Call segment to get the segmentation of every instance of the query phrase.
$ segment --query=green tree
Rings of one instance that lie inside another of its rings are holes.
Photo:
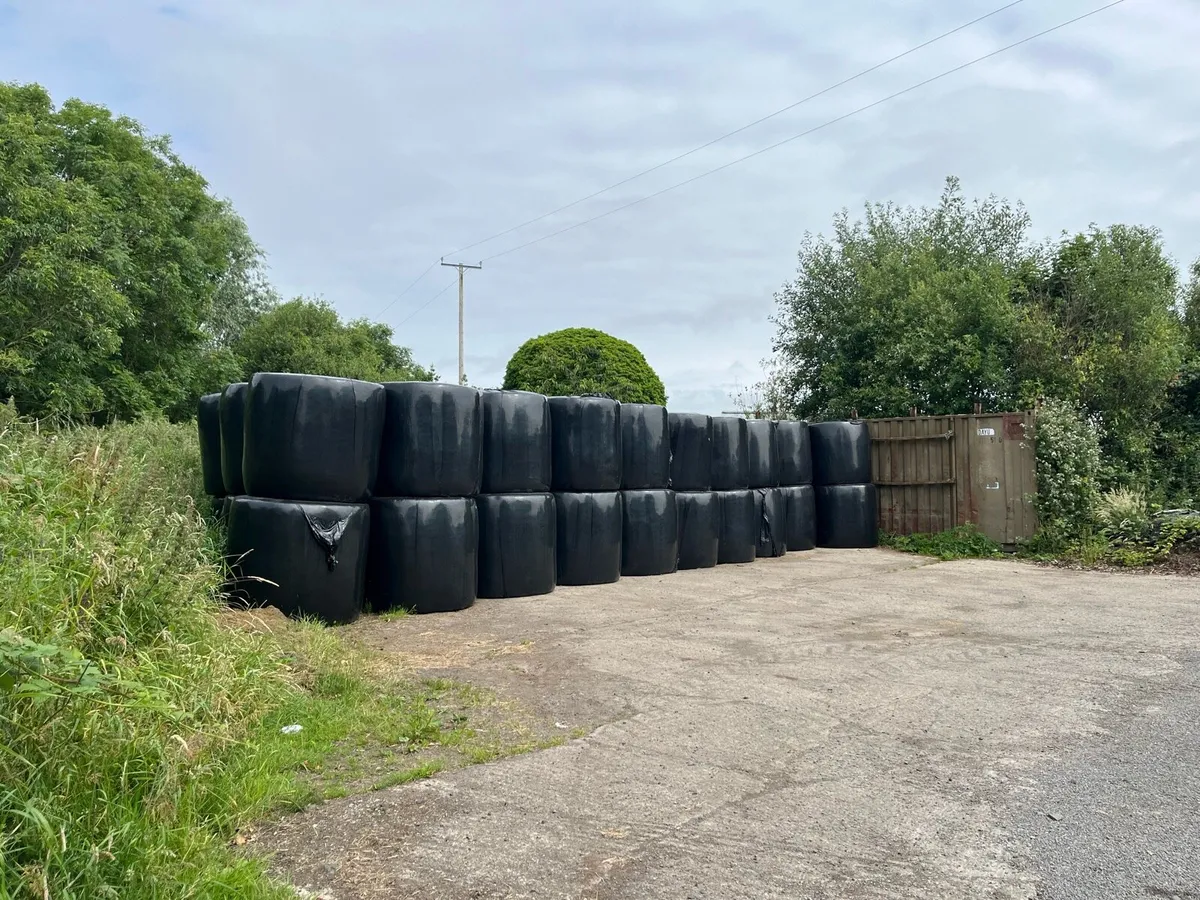
[[[334,308],[324,301],[297,298],[267,311],[246,327],[230,347],[241,361],[245,378],[256,372],[292,372],[352,378],[373,381],[430,381],[436,379],[436,373],[415,363],[410,350],[392,343],[392,331],[389,326],[360,319],[343,323]]]
[[[968,205],[956,179],[950,178],[936,207],[914,209],[888,204],[867,205],[863,220],[852,222],[845,210],[835,217],[833,237],[807,235],[800,251],[797,277],[777,294],[775,349],[781,362],[778,382],[789,405],[803,417],[843,417],[856,409],[860,415],[904,415],[912,408],[943,414],[968,412],[977,400],[993,408],[1025,404],[1047,381],[1055,381],[1052,349],[1044,338],[1041,312],[1027,299],[1039,280],[1039,255],[1027,238],[1029,219],[1023,207],[992,198]]]
[[[516,351],[507,366],[503,385],[505,389],[527,390],[550,395],[606,394],[622,402],[666,404],[665,386],[635,345],[598,330],[586,328],[569,328],[530,339]]]
[[[47,92],[37,85],[2,84],[0,96],[0,394],[13,397],[24,414],[111,417],[188,407],[199,383],[228,368],[230,357],[209,358],[201,351],[212,346],[220,318],[212,310],[222,288],[225,302],[237,291],[236,268],[257,255],[233,209],[210,194],[205,181],[175,156],[166,137],[148,137],[136,121],[115,116],[102,107],[70,99],[56,110]]]
[[[1061,357],[1070,360],[1073,394],[1101,427],[1101,449],[1110,467],[1108,481],[1146,480],[1158,423],[1172,384],[1178,378],[1187,342],[1178,311],[1177,270],[1164,252],[1158,231],[1143,227],[1116,225],[1106,229],[1095,228],[1062,241],[1054,257],[1041,300],[1055,328]]]

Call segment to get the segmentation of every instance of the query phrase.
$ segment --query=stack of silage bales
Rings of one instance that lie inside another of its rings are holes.
[[[261,373],[199,399],[198,419],[204,486],[226,509],[233,598],[335,623],[351,621],[367,603],[377,611],[400,607],[419,612],[462,610],[481,597],[519,597],[550,593],[557,584],[607,584],[628,575],[659,575],[820,547],[865,547],[877,544],[875,487],[870,483],[870,440],[864,422],[805,423],[670,413],[660,404],[624,404],[599,396],[563,397],[418,382],[379,384],[319,376]]]
[[[788,551],[808,551],[816,547],[816,531],[814,490],[812,486],[812,456],[808,423],[799,421],[778,421],[776,432],[776,438],[779,461],[779,478],[780,490],[784,498],[785,524],[785,540]]]
[[[476,498],[482,475],[482,420],[480,392],[470,387],[422,382],[393,382],[383,384],[386,406],[377,488],[371,502],[371,536],[367,594],[371,607],[377,611],[401,608],[421,613],[461,610],[474,604],[477,592],[477,556],[479,532]]]
[[[234,497],[228,511],[228,552],[236,574],[232,594],[253,605],[273,604],[287,614],[313,616],[331,624],[355,619],[364,604],[370,516],[368,501],[374,487],[384,418],[384,390],[381,385],[345,379],[303,375],[259,373],[250,380],[245,398],[242,475],[246,495]]]
[[[552,592],[555,586],[556,522],[555,498],[551,491],[551,443],[549,402],[545,396],[529,392],[488,390],[481,393],[483,431],[481,492],[477,499],[479,519],[478,596],[493,598],[531,596]]]
[[[669,413],[670,453],[670,483],[675,492],[678,526],[678,569],[712,568],[718,562],[721,525],[720,493],[712,490],[713,422],[711,417],[703,414]]]
[[[871,479],[870,438],[866,423],[855,421],[835,421],[813,424],[810,428],[816,515],[816,544],[822,547],[851,548],[874,547],[878,542],[876,489]]]
[[[779,489],[779,462],[777,442],[777,424],[774,420],[756,419],[747,421],[749,474],[750,486],[754,491],[757,517],[756,556],[761,557],[778,557],[786,554],[785,517],[784,495]]]
[[[676,492],[670,488],[671,470],[671,446],[668,414],[664,406],[651,404],[622,404],[620,408],[622,439],[622,551],[621,574],[625,576],[663,575],[674,572],[678,564],[678,526]]]
[[[595,396],[549,397],[552,457],[552,480],[557,516],[557,583],[561,585],[603,584],[617,581],[621,574],[622,528],[621,466],[622,460],[621,405],[612,399]]]
[[[712,488],[719,493],[720,509],[720,532],[718,554],[718,564],[753,562],[757,554],[758,525],[756,495],[749,489],[748,424],[746,419],[739,417],[719,416],[712,418],[713,435],[711,480]]]

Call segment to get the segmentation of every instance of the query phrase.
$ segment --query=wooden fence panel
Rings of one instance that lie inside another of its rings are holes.
[[[872,437],[872,474],[879,491],[879,526],[884,531],[901,534],[942,531],[966,523],[973,523],[984,533],[1006,547],[1032,535],[1037,528],[1032,499],[1036,491],[1032,412],[989,415],[890,418],[867,420]]]

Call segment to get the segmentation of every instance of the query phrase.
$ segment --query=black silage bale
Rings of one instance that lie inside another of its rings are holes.
[[[779,480],[779,463],[776,436],[777,423],[773,420],[759,419],[747,420],[747,447],[749,478],[749,487],[755,488],[777,487]]]
[[[490,494],[519,493],[543,493],[551,490],[551,453],[549,398],[532,392],[487,390],[480,393],[483,428],[481,493]]]
[[[670,434],[671,466],[670,487],[677,491],[709,491],[712,485],[713,455],[713,418],[705,414],[669,413],[668,417]]]
[[[619,491],[604,492],[559,492],[555,494],[557,543],[557,585],[582,585],[612,583],[619,579],[621,571],[622,531],[622,497]]]
[[[770,558],[783,556],[787,553],[786,534],[786,515],[785,498],[780,488],[759,488],[755,490],[758,522],[758,534],[756,544],[756,556],[760,558]]]
[[[720,495],[716,492],[707,491],[695,492],[676,492],[678,532],[678,570],[714,567],[718,562],[721,525]]]
[[[475,602],[477,591],[478,523],[476,501],[468,496],[447,498],[376,498],[371,502],[372,529],[367,588],[368,603],[376,611],[403,608],[418,613],[443,612],[466,609]]]
[[[512,598],[546,594],[554,591],[556,571],[556,512],[554,495],[548,493],[523,494],[481,494],[476,499],[479,521],[478,596],[482,598]]]
[[[622,404],[620,410],[622,441],[622,489],[663,489],[668,487],[671,479],[671,445],[667,411],[663,406],[651,404]]]
[[[751,562],[755,560],[758,534],[758,513],[755,493],[749,489],[718,492],[720,503],[720,536],[718,552],[718,564]]]
[[[816,517],[814,488],[810,485],[799,485],[780,488],[784,495],[786,524],[785,531],[787,550],[792,551],[806,551],[814,549],[816,545]]]
[[[370,497],[376,482],[385,408],[383,387],[379,384],[332,377],[258,372],[250,379],[244,427],[243,480],[248,495],[284,499],[358,503]]]
[[[328,624],[348,623],[358,617],[364,602],[371,515],[366,504],[300,502],[242,496],[231,498],[228,515],[227,555],[234,574],[228,589],[232,600],[254,606],[273,605],[289,616],[312,616]]]
[[[799,421],[778,421],[776,431],[776,439],[779,462],[779,486],[807,485],[812,483],[813,477],[811,443],[808,423]]]
[[[620,404],[608,398],[586,397],[549,397],[551,430],[552,466],[552,484],[554,492],[601,492],[618,490],[621,485],[622,442]]]
[[[816,531],[816,542],[818,547],[835,548],[866,548],[878,546],[878,504],[876,487],[872,484],[856,484],[852,485],[824,485],[815,487]]]
[[[245,381],[227,385],[221,395],[220,404],[221,438],[221,472],[226,493],[232,495],[243,495],[245,491],[242,469],[243,456],[245,406],[249,385]]]
[[[480,393],[472,387],[424,382],[390,382],[384,384],[386,412],[384,423],[377,494],[390,497],[468,497],[478,493],[482,474],[482,417]]]
[[[678,564],[678,544],[679,530],[675,491],[662,489],[624,490],[622,496],[623,515],[621,575],[626,576],[643,576],[668,574],[676,571]]]
[[[747,421],[740,417],[717,416],[712,418],[713,434],[711,480],[712,489],[721,491],[744,490],[748,488],[750,479],[748,447],[748,432]]]
[[[221,471],[221,438],[219,405],[221,395],[216,392],[199,397],[197,409],[197,421],[200,451],[201,470],[204,489],[207,494],[216,497],[225,496],[225,491]]]
[[[811,424],[809,431],[811,440],[813,472],[813,484],[818,485],[843,485],[871,483],[870,435],[866,423],[857,421],[836,421]]]

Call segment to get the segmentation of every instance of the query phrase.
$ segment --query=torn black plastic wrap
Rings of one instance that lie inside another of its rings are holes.
[[[621,485],[622,442],[620,404],[613,400],[601,397],[573,397],[549,397],[551,423],[552,483],[554,492],[601,492],[618,490]]]
[[[664,489],[669,486],[671,477],[671,446],[667,411],[663,406],[648,404],[622,404],[620,410],[622,437],[622,489]]]
[[[841,485],[871,483],[870,439],[867,425],[863,422],[851,421],[813,423],[809,428],[813,470],[813,483],[817,485]]]
[[[481,401],[483,428],[481,492],[487,494],[548,492],[551,487],[550,413],[547,397],[531,392],[489,390],[481,392]]]
[[[807,485],[812,483],[812,454],[808,423],[797,421],[778,421],[776,429],[776,440],[779,462],[779,486]]]
[[[877,492],[874,484],[818,486],[815,489],[816,525],[816,541],[818,546],[832,548],[868,548],[878,545],[877,510]]]
[[[358,616],[364,603],[370,523],[369,507],[364,504],[305,503],[245,496],[232,498],[229,504],[227,554],[234,575],[228,589],[233,601],[255,606],[273,605],[289,616],[313,616],[328,624],[348,623]]]
[[[554,495],[547,493],[480,495],[476,498],[479,523],[478,592],[480,598],[508,598],[538,595],[552,592],[555,586],[556,516]]]
[[[712,483],[713,453],[713,419],[705,414],[669,413],[668,417],[670,437],[671,461],[671,471],[670,486],[677,491],[709,491]]]
[[[814,488],[810,485],[802,485],[779,488],[784,496],[786,524],[785,531],[786,543],[788,551],[806,551],[814,549],[816,545],[816,520]]]
[[[678,570],[714,567],[718,563],[720,532],[720,495],[714,491],[697,492],[676,492],[676,500],[678,531]]]
[[[753,419],[747,421],[747,447],[749,478],[749,486],[753,488],[776,487],[779,480],[779,465],[776,438],[777,423],[773,420]]]
[[[619,579],[621,571],[622,527],[622,498],[620,492],[560,492],[555,494],[557,526],[557,584],[562,585],[582,585],[612,583]]]
[[[780,488],[757,488],[755,492],[758,523],[758,534],[756,544],[756,556],[762,558],[770,558],[784,556],[787,550],[786,535],[786,513],[785,498]]]
[[[746,419],[739,417],[712,416],[713,433],[711,479],[712,489],[721,491],[742,490],[749,488],[748,432]]]
[[[678,564],[678,520],[675,491],[661,489],[622,491],[623,518],[621,574],[625,576],[644,576],[668,574],[676,571]]]
[[[478,525],[476,501],[471,498],[377,498],[371,502],[372,529],[367,588],[368,603],[376,611],[403,608],[419,613],[455,611],[470,607],[476,599],[477,577]]]
[[[230,383],[221,394],[220,405],[221,437],[221,473],[226,493],[232,495],[240,495],[245,493],[242,469],[243,461],[244,426],[245,406],[248,390],[248,382]]]
[[[246,492],[254,495],[284,499],[341,502],[356,502],[367,499],[373,491],[377,474],[384,415],[384,388],[379,384],[324,376],[260,373],[252,377],[247,398],[244,430],[243,473]]]
[[[221,439],[219,406],[221,394],[213,393],[199,397],[197,409],[197,419],[202,477],[205,492],[215,497],[221,497],[226,494],[221,472]]]
[[[479,491],[482,468],[482,423],[480,395],[477,390],[464,386],[423,382],[390,382],[384,384],[386,408],[376,494],[384,496],[421,497],[470,497]]]
[[[720,503],[720,535],[718,553],[718,564],[753,562],[756,557],[758,530],[758,513],[755,493],[747,489],[742,490],[718,492]]]

